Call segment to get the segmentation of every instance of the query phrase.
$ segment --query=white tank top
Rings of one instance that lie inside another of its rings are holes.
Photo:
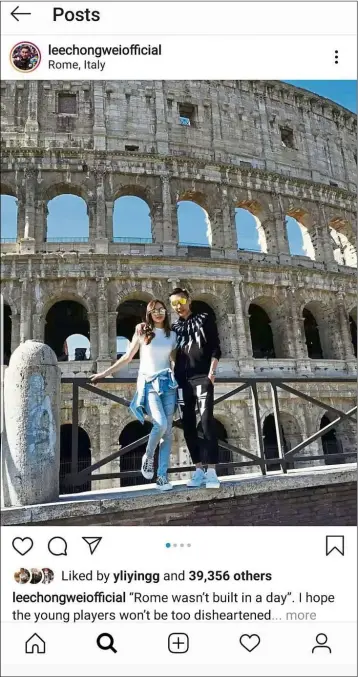
[[[156,328],[152,331],[156,334],[148,346],[144,342],[144,337],[140,335],[140,363],[139,372],[146,376],[151,376],[160,371],[170,368],[170,354],[176,346],[176,334],[172,330],[169,337],[166,336],[164,329]]]

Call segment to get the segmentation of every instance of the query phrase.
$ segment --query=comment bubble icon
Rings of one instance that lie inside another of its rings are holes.
[[[67,543],[65,539],[61,537],[53,537],[48,543],[48,549],[51,554],[55,556],[67,556]]]

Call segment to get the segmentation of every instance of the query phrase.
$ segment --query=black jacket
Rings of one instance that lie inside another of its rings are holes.
[[[208,375],[212,359],[215,358],[219,360],[221,356],[220,344],[216,322],[214,318],[206,313],[199,313],[195,314],[191,314],[187,320],[179,317],[177,321],[173,323],[172,330],[177,334],[177,353],[175,367],[175,377],[179,385],[191,378],[199,377],[204,375]]]

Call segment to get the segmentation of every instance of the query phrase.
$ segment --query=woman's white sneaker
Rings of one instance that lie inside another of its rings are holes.
[[[206,473],[205,476],[205,485],[207,489],[213,489],[220,488],[220,482],[217,476],[216,472],[214,468],[208,468]]]
[[[147,456],[147,454],[144,454],[142,458],[141,472],[144,478],[149,480],[153,478],[154,476],[154,459],[150,457]]]
[[[157,488],[161,491],[167,491],[173,489],[173,485],[170,483],[168,481],[166,477],[158,477],[156,483]]]
[[[191,479],[188,481],[187,486],[190,487],[200,487],[204,486],[206,482],[205,478],[205,474],[202,468],[197,468],[193,474]]]

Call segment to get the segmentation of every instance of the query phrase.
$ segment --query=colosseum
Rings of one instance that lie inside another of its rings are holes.
[[[2,237],[2,266],[4,306],[4,364],[20,343],[31,338],[48,343],[57,355],[63,378],[61,412],[61,478],[70,468],[72,409],[72,381],[106,368],[117,358],[119,337],[129,340],[148,300],[157,297],[166,300],[172,287],[187,286],[197,307],[215,314],[218,323],[223,356],[218,369],[217,397],[235,387],[224,379],[263,377],[341,377],[341,382],[307,382],[303,392],[327,405],[326,409],[281,389],[279,395],[283,446],[288,450],[332,422],[335,410],[346,411],[355,405],[353,383],[343,380],[355,374],[357,356],[354,228],[356,195],[356,117],[352,112],[309,91],[277,81],[6,81],[2,82],[2,195],[16,203],[17,215],[12,237]],[[124,406],[80,388],[78,417],[79,429],[79,469],[94,463],[143,435],[143,429]],[[218,436],[229,445],[246,450],[257,449],[253,399],[244,390],[215,405]],[[86,204],[87,236],[52,237],[48,229],[52,205],[70,194]],[[152,229],[146,238],[115,236],[114,217],[117,202],[128,196],[145,201]],[[348,418],[304,449],[307,459],[299,467],[315,464],[314,455],[354,451],[354,425]],[[259,418],[266,458],[278,457],[272,395],[269,384],[259,383]],[[189,243],[181,236],[180,209],[184,201],[193,203],[205,213],[208,243],[198,242],[193,221]],[[117,374],[118,380],[97,386],[107,392],[131,399],[139,360]],[[139,469],[142,450],[137,448],[103,467],[107,474]],[[180,429],[175,430],[171,467],[186,467],[190,462]],[[258,246],[247,249],[240,243],[240,219],[244,213],[253,222]],[[92,489],[126,486],[145,481],[138,476],[92,481]],[[84,336],[90,349],[76,348],[74,358],[63,351],[68,336]],[[222,448],[221,461],[228,463],[248,461],[243,455]],[[297,230],[302,249],[297,253],[290,239],[288,223]],[[233,472],[250,473],[251,465],[234,468]]]

